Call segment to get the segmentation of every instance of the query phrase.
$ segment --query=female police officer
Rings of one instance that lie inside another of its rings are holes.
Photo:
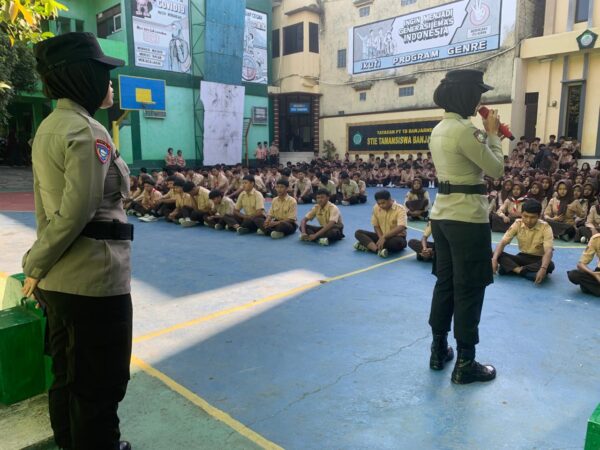
[[[458,355],[452,378],[453,383],[463,384],[479,381],[489,381],[495,378],[496,372],[493,366],[479,364],[475,360],[475,345],[479,342],[478,329],[486,286],[493,281],[491,258],[491,235],[488,216],[488,207],[483,180],[484,173],[498,179],[503,173],[503,156],[498,134],[499,120],[496,111],[491,110],[484,124],[487,134],[475,127],[468,118],[475,114],[483,93],[493,88],[483,83],[483,73],[475,70],[456,70],[448,72],[434,93],[434,102],[446,111],[443,119],[431,133],[430,148],[440,182],[438,194],[430,214],[433,235],[435,243],[435,259],[433,271],[437,278],[433,296],[429,322],[433,333],[430,363],[431,370],[441,370],[453,357],[453,349],[447,345],[447,335],[454,315],[454,335],[457,341]]]
[[[50,417],[56,443],[63,449],[130,449],[129,443],[120,440],[118,404],[124,397],[128,381],[131,350],[132,304],[130,294],[130,242],[133,236],[131,225],[127,224],[122,202],[129,190],[128,167],[117,154],[107,130],[92,117],[99,108],[110,108],[114,102],[109,70],[124,65],[123,61],[105,56],[91,33],[69,33],[41,42],[33,48],[46,96],[58,100],[56,109],[42,122],[35,136],[32,152],[37,239],[24,258],[24,271],[27,277],[24,288],[24,295],[34,295],[45,306],[48,317],[49,346],[55,379],[49,393]]]

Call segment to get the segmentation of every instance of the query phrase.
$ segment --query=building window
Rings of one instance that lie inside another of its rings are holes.
[[[589,5],[589,0],[576,0],[575,23],[581,22],[588,21]]]
[[[315,53],[319,53],[319,35],[318,37],[319,31],[319,25],[315,23],[310,23],[309,21],[309,52]]]
[[[280,57],[280,31],[281,30],[277,29],[276,30],[272,30],[272,58],[276,58]]]
[[[367,6],[359,8],[359,16],[361,17],[365,17],[370,15],[370,6]]]
[[[121,30],[122,29],[121,10],[121,6],[122,5],[118,4],[100,13],[98,13],[96,17],[97,21],[97,36],[100,38],[106,38],[112,34]]]
[[[68,33],[75,30],[71,30],[71,20],[70,18],[62,17],[58,17],[56,20],[56,34],[59,35]]]
[[[399,90],[399,96],[402,97],[413,96],[414,94],[414,86],[409,86],[405,87],[400,87]]]
[[[367,93],[366,92],[363,92],[359,93],[359,100],[362,101],[366,101],[367,95]]]
[[[416,3],[416,0],[401,0],[401,6],[408,6],[413,4]]]
[[[346,68],[346,49],[339,49],[337,53],[337,67],[340,68]]]
[[[571,138],[579,138],[578,134],[581,102],[581,92],[582,84],[574,84],[567,86],[567,97],[565,115],[565,126],[564,135]]]
[[[301,22],[296,24],[283,28],[283,55],[287,55],[295,53],[303,52],[303,22]]]

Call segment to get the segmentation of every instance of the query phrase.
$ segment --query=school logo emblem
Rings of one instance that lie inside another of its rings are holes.
[[[482,143],[482,144],[486,142],[487,136],[487,134],[480,130],[476,130],[474,133],[474,136],[478,142]]]
[[[100,162],[103,164],[107,163],[110,157],[111,152],[111,148],[109,144],[102,140],[98,139],[97,138],[95,146],[96,154]]]
[[[353,143],[358,146],[359,145],[362,143],[363,138],[359,131],[358,132],[354,134],[353,139]]]

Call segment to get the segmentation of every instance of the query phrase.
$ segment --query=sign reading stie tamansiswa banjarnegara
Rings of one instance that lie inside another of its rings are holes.
[[[500,45],[500,26],[502,7],[502,0],[460,0],[439,6],[364,25],[350,29],[350,42],[349,47],[352,53],[351,59],[352,63],[348,66],[350,74],[356,74],[398,67],[485,52],[498,49]]]
[[[427,120],[423,121],[373,124],[364,124],[350,125],[348,128],[348,151],[354,151],[368,152],[375,151],[428,151],[428,146],[432,129],[440,122],[437,120]]]

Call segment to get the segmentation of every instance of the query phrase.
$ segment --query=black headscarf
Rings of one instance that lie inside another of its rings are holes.
[[[447,112],[457,113],[462,117],[466,119],[475,114],[475,109],[480,102],[482,94],[481,88],[474,84],[460,83],[448,83],[442,80],[441,84],[435,89],[433,99],[435,104],[441,107]]]
[[[80,61],[67,64],[57,67],[41,76],[44,86],[44,94],[49,98],[53,99],[68,98],[84,108],[93,116],[101,105],[107,93],[110,80],[110,70],[109,66],[90,59],[88,60]]]

